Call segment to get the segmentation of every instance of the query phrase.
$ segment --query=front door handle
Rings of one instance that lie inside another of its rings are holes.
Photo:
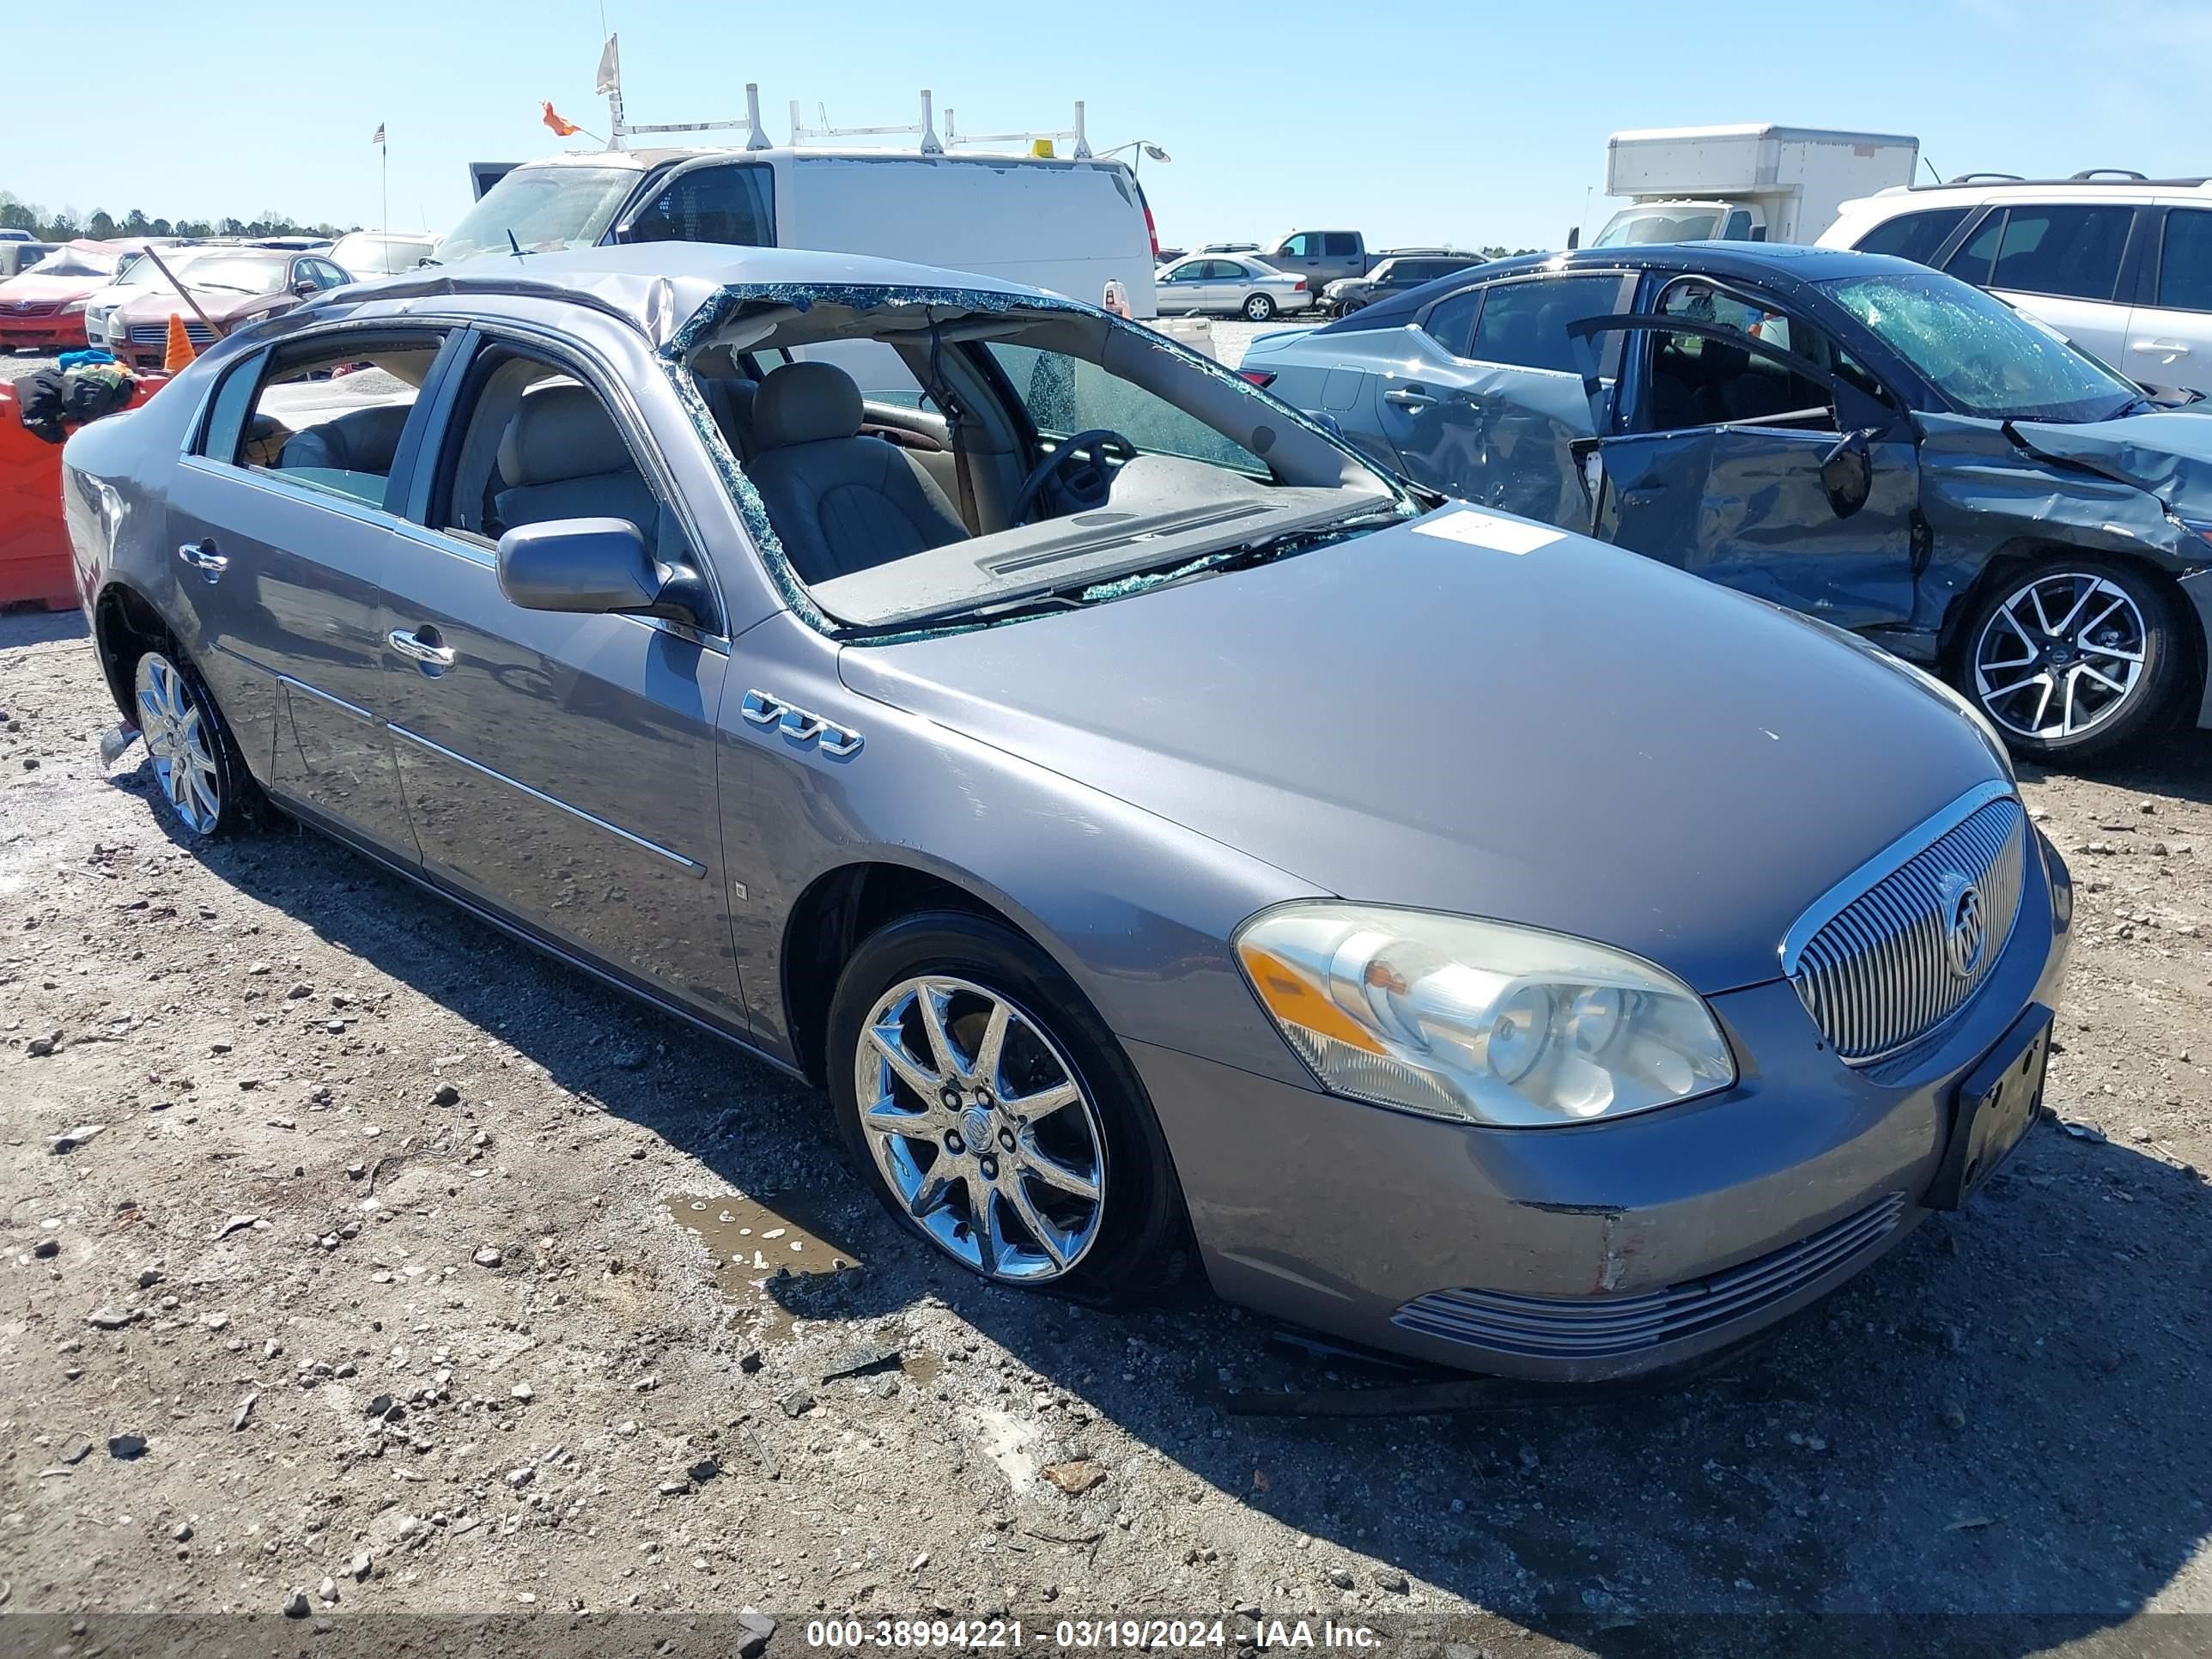
[[[2187,355],[2191,349],[2185,343],[2172,341],[2151,340],[2139,340],[2132,343],[2133,349],[2137,351],[2163,353],[2176,356]]]
[[[1406,410],[1417,410],[1433,407],[1439,400],[1418,386],[1394,388],[1382,394],[1384,402]]]
[[[212,539],[204,539],[200,542],[181,544],[177,550],[179,558],[184,563],[199,571],[210,585],[217,580],[227,568],[228,558],[217,552]]]
[[[436,629],[427,625],[419,631],[395,629],[387,633],[387,641],[395,652],[434,671],[452,666],[455,659],[454,650],[439,642]]]

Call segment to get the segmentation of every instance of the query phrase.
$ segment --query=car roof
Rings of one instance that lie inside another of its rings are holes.
[[[1585,249],[1555,253],[1525,255],[1488,262],[1473,269],[1483,283],[1540,270],[1692,270],[1717,276],[1816,283],[1843,276],[1893,272],[1925,275],[1926,266],[1889,256],[1790,244],[1710,240]],[[1351,331],[1403,325],[1438,295],[1468,282],[1473,271],[1462,270],[1356,312],[1318,331]]]
[[[651,337],[686,319],[722,289],[740,284],[814,288],[922,288],[1048,298],[1042,290],[981,275],[872,256],[801,250],[668,241],[524,254],[492,252],[353,284],[309,301],[300,311],[432,295],[529,296],[571,300],[623,316]]]

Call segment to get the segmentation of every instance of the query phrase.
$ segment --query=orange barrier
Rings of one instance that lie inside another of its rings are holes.
[[[0,381],[0,605],[29,600],[55,610],[74,608],[79,604],[65,526],[61,485],[61,445],[47,443],[22,428],[14,383]],[[137,407],[167,382],[166,375],[139,376],[127,409]]]

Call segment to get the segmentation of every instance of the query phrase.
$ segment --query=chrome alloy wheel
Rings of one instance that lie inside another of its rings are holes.
[[[2147,629],[2137,604],[2114,582],[2093,572],[2057,572],[2039,574],[2011,593],[1991,614],[1974,647],[1976,698],[1990,718],[2014,734],[2045,741],[2075,737],[2105,723],[2128,702],[2144,672]]]
[[[998,993],[963,979],[933,975],[904,980],[880,997],[866,1024],[854,1060],[860,1124],[877,1165],[911,1217],[948,1254],[994,1279],[1029,1285],[1056,1279],[1077,1266],[1095,1241],[1105,1208],[1105,1138],[1100,1117],[1065,1054],[1035,1019]]]
[[[199,706],[188,691],[178,667],[161,653],[149,651],[140,658],[134,678],[138,720],[157,780],[167,800],[186,828],[202,836],[213,831],[222,816],[221,776],[214,749],[215,738]]]

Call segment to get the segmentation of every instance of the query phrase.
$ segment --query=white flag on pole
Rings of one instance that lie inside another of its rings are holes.
[[[618,50],[618,34],[611,34],[605,42],[598,68],[595,94],[619,94],[620,76]]]

